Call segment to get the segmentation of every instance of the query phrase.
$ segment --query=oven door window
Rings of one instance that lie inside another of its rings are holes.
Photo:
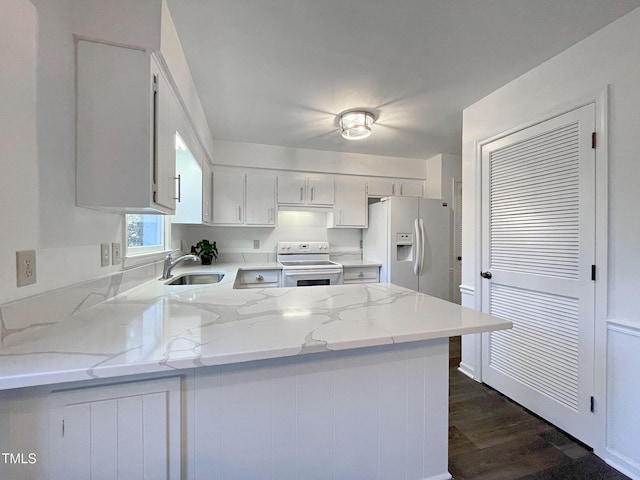
[[[313,286],[331,285],[342,284],[342,269],[298,270],[285,270],[283,272],[283,287],[290,287]]]
[[[315,279],[311,280],[307,279],[308,280],[297,280],[297,286],[299,287],[308,286],[329,285],[330,285],[330,280],[328,279]]]

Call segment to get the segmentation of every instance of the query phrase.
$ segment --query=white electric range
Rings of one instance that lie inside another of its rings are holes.
[[[278,242],[277,249],[277,261],[282,266],[283,278],[282,287],[292,287],[343,284],[343,269],[341,265],[329,259],[329,243],[322,242]]]

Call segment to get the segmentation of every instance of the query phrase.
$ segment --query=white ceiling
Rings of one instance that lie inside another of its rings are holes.
[[[461,153],[462,109],[639,6],[640,0],[189,0],[167,0],[215,140],[223,140],[424,159],[439,153]],[[347,141],[339,135],[335,115],[358,106],[371,111],[378,117],[371,137],[362,141]]]

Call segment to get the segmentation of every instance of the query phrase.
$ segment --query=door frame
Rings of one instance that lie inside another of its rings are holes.
[[[483,284],[480,280],[480,274],[482,263],[482,166],[482,148],[487,144],[591,103],[595,106],[596,147],[595,152],[595,250],[596,276],[594,298],[594,387],[595,406],[594,410],[596,430],[593,448],[596,453],[606,451],[606,421],[607,323],[608,301],[608,122],[608,106],[609,84],[599,91],[578,97],[564,104],[536,116],[517,126],[484,139],[475,141],[475,194],[474,269],[476,273],[474,283],[474,309],[482,310]],[[482,383],[482,334],[475,336],[474,378]]]

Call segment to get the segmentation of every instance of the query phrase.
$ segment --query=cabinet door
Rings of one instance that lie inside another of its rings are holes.
[[[368,207],[366,188],[366,181],[361,178],[340,178],[335,181],[336,190],[335,193],[336,201],[334,207],[334,226],[339,227],[344,227],[367,228],[367,217]]]
[[[191,145],[192,152],[186,145],[176,150],[176,169],[178,176],[178,201],[172,223],[198,224],[202,223],[203,187],[203,170],[200,164],[196,159],[196,155],[201,157],[200,150],[196,145]]]
[[[411,197],[423,197],[423,182],[418,180],[414,181],[408,180],[404,180],[396,185],[396,193],[398,196]]]
[[[246,200],[245,204],[246,208],[246,215],[245,224],[250,225],[267,225],[272,226],[276,224],[275,185],[275,175],[267,173],[250,173],[246,173]]]
[[[278,203],[291,204],[302,204],[306,202],[306,180],[304,176],[277,175],[277,199]]]
[[[316,205],[333,205],[335,199],[334,182],[333,178],[317,177],[310,177],[308,180],[308,203]]]
[[[212,205],[213,183],[212,171],[207,160],[205,158],[202,169],[203,173],[203,184],[202,188],[203,192],[202,199],[202,219],[204,224],[208,224],[212,223]]]
[[[156,107],[154,120],[155,126],[155,153],[153,177],[155,185],[154,190],[154,202],[169,209],[174,210],[176,206],[177,195],[176,156],[175,140],[176,130],[175,119],[181,114],[179,105],[167,80],[156,64],[152,61],[154,79],[156,83],[156,90],[154,103]]]
[[[369,179],[367,183],[367,188],[368,196],[373,197],[382,197],[391,196],[395,195],[395,190],[393,181],[384,179]]]
[[[214,171],[213,176],[213,223],[227,225],[239,225],[243,224],[244,218],[244,173],[233,171]]]
[[[147,381],[61,392],[52,395],[49,414],[50,425],[55,428],[50,429],[51,466],[50,479],[55,480],[116,479],[180,479],[180,383],[177,377],[155,381]]]

